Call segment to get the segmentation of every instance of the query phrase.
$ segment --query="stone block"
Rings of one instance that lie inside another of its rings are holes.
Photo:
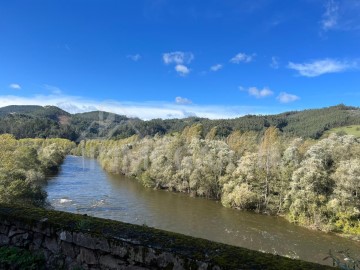
[[[144,255],[144,247],[140,246],[134,246],[136,247],[131,247],[129,252],[129,256],[130,260],[134,261],[135,262],[144,263],[144,258],[143,253]]]
[[[164,252],[160,254],[157,259],[157,263],[159,267],[168,267],[168,265],[173,264],[174,264],[176,260],[174,255],[168,252]]]
[[[80,249],[80,253],[77,257],[77,261],[82,264],[86,263],[87,264],[95,265],[99,263],[98,262],[96,255],[92,250],[86,248],[82,248]]]
[[[55,253],[55,254],[59,253],[60,249],[59,245],[55,238],[47,237],[45,237],[45,239],[43,243],[43,246],[49,250],[53,253]]]
[[[146,265],[153,265],[156,261],[157,258],[155,250],[151,248],[148,248],[145,253],[144,260]]]
[[[40,249],[41,246],[43,242],[44,236],[44,235],[40,233],[34,232],[33,235],[33,239],[32,244],[33,242],[33,247],[36,249]]]
[[[29,233],[24,233],[20,234],[16,234],[11,237],[10,238],[10,244],[11,244],[18,247],[27,247],[29,246],[31,242],[29,238]]]
[[[26,233],[26,231],[21,229],[19,229],[16,227],[12,226],[9,231],[8,234],[8,235],[10,238],[14,236],[15,235],[22,234]]]
[[[100,250],[106,252],[110,252],[110,247],[107,239],[105,238],[98,238],[94,239],[96,240],[95,248],[98,250]]]
[[[120,269],[118,268],[125,264],[125,262],[120,259],[114,257],[110,255],[103,255],[102,257],[101,255],[99,261],[101,268],[106,267],[106,269]]]
[[[112,244],[111,247],[111,252],[112,254],[120,257],[121,258],[127,257],[128,255],[128,248],[124,246]]]
[[[79,246],[85,247],[89,249],[98,250],[100,250],[106,252],[110,252],[110,247],[107,239],[105,238],[99,238],[84,234],[85,233],[74,233],[73,236],[73,243]]]
[[[95,243],[94,239],[82,233],[73,233],[73,243],[79,246],[84,247],[91,249],[95,249]]]
[[[52,236],[55,232],[53,228],[47,226],[47,224],[40,222],[39,222],[34,226],[32,227],[32,231],[36,232],[41,233],[49,237]]]
[[[8,236],[1,234],[0,237],[0,246],[8,245],[10,242],[10,238]]]
[[[71,232],[65,231],[63,231],[59,234],[59,238],[62,242],[63,241],[71,243],[73,242],[73,237]]]
[[[76,253],[74,248],[72,244],[70,243],[64,242],[62,242],[60,243],[61,253],[68,257],[73,258],[71,259],[75,259],[78,254],[79,253]]]

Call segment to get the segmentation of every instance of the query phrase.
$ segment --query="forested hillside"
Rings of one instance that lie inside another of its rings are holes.
[[[275,126],[286,136],[318,139],[329,129],[347,125],[360,124],[360,108],[341,105],[325,108],[290,112],[274,115],[248,115],[233,119],[213,120],[202,118],[193,117],[181,119],[169,119],[165,120],[157,119],[147,121],[100,111],[76,114],[72,115],[54,106],[11,106],[0,108],[0,134],[8,133],[13,135],[17,138],[65,138],[74,141],[79,141],[83,139],[108,138],[122,139],[136,134],[140,137],[169,134],[176,132],[182,132],[186,127],[200,122],[203,127],[202,137],[205,138],[208,134],[214,138],[224,138],[234,131],[254,131],[262,134],[270,126]]]
[[[329,129],[352,124],[360,124],[360,109],[339,105],[334,107],[264,116],[249,115],[235,119],[215,120],[195,118],[144,121],[104,112],[92,112],[72,115],[56,107],[24,106],[11,106],[0,109],[0,133],[12,133],[0,136],[0,195],[0,202],[12,199],[41,205],[46,199],[39,185],[46,173],[56,170],[66,153],[75,147],[75,143],[61,139],[42,139],[56,137],[66,138],[80,142],[73,154],[97,158],[105,170],[138,178],[145,186],[166,189],[219,200],[224,206],[282,215],[296,223],[324,230],[332,230],[360,236],[359,220],[360,214],[360,142],[356,137],[340,134],[317,140]],[[24,137],[39,137],[39,139],[19,139]]]

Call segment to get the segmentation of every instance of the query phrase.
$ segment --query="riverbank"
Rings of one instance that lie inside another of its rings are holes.
[[[350,249],[359,258],[360,243],[348,240],[332,234],[307,229],[288,222],[282,218],[274,216],[262,215],[246,211],[240,211],[222,206],[219,202],[197,197],[191,197],[186,194],[151,189],[145,187],[137,181],[120,175],[107,173],[102,169],[97,160],[82,157],[68,156],[62,166],[59,175],[49,181],[45,189],[48,194],[49,203],[57,210],[83,214],[116,220],[133,224],[142,225],[179,233],[254,250],[315,262],[322,263],[331,248],[332,251]]]
[[[304,227],[313,228],[326,232],[342,233],[356,237],[360,236],[359,192],[358,179],[360,171],[360,163],[358,159],[360,151],[360,141],[353,136],[340,136],[335,134],[317,141],[282,137],[276,128],[270,126],[263,135],[250,132],[235,132],[222,140],[210,138],[202,139],[202,125],[193,125],[179,134],[141,138],[135,136],[120,140],[83,140],[73,152],[78,155],[95,158],[99,161],[103,169],[108,172],[137,178],[144,186],[159,189],[166,189],[195,196],[219,200],[225,207],[284,216],[291,222]]]
[[[49,266],[59,266],[67,269],[73,267],[82,267],[86,269],[97,267],[102,267],[108,269],[116,269],[120,267],[142,267],[146,269],[167,269],[171,268],[182,269],[327,269],[333,269],[332,267],[291,259],[232,246],[216,243],[206,240],[146,227],[86,216],[56,211],[51,211],[38,208],[0,204],[0,236],[1,240],[0,246],[16,246],[34,251],[42,252]]]

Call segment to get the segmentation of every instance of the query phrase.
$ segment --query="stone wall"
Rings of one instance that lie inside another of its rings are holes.
[[[329,267],[262,253],[242,248],[216,243],[209,241],[141,226],[133,225],[120,222],[74,214],[20,206],[0,205],[0,246],[13,246],[43,253],[46,260],[48,269],[333,269]]]

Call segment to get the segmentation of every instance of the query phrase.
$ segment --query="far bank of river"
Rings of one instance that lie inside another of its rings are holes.
[[[262,215],[225,208],[220,203],[200,198],[193,198],[183,194],[145,188],[135,180],[119,175],[108,174],[102,169],[96,160],[72,156],[68,156],[62,165],[60,173],[49,181],[46,189],[50,203],[57,210],[79,213],[131,223],[153,227],[203,238],[232,245],[243,247],[319,263],[331,263],[331,261],[323,261],[330,249],[334,251],[349,249],[356,257],[360,257],[360,243],[336,235],[311,230],[291,224],[282,218]]]

